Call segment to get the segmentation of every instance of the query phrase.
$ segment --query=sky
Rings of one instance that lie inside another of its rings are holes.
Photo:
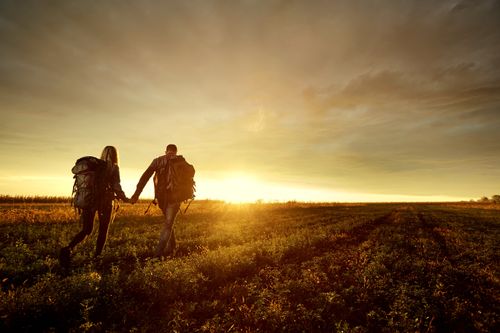
[[[119,150],[122,187],[131,196],[139,178],[152,159],[163,154],[167,143],[176,143],[181,154],[196,167],[197,198],[243,201],[262,200],[337,201],[430,201],[466,200],[500,193],[500,1],[296,1],[292,0],[202,1],[0,1],[0,194],[21,195],[71,195],[72,177],[70,170],[78,156],[99,155],[105,145],[115,145]],[[152,196],[150,183],[142,196]]]

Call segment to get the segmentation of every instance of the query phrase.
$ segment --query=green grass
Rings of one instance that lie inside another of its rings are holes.
[[[176,225],[178,247],[175,257],[165,261],[150,259],[158,241],[162,218],[157,208],[148,215],[143,214],[147,205],[123,205],[110,229],[108,241],[102,258],[97,261],[90,260],[95,246],[96,234],[77,247],[71,272],[63,272],[57,261],[57,252],[80,228],[70,207],[64,204],[0,205],[0,276],[2,283],[0,314],[2,331],[158,331],[194,332],[198,331],[281,332],[409,332],[489,332],[498,330],[500,309],[498,259],[500,212],[498,205],[434,204],[262,204],[232,205],[219,202],[202,201],[193,203],[186,214],[178,218]]]

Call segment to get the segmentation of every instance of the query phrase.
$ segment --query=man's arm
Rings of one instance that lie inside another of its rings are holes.
[[[152,176],[156,169],[156,159],[155,159],[146,170],[141,177],[137,185],[135,193],[134,193],[130,199],[130,202],[133,203],[137,202],[138,199],[143,189],[147,183],[151,176]]]

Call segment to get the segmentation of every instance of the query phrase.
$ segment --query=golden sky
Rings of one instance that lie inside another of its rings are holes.
[[[500,193],[500,2],[494,1],[124,1],[0,1],[0,194],[70,195],[72,182],[70,170],[78,156],[98,155],[106,144],[119,148],[122,183],[127,194],[131,195],[139,178],[152,159],[162,154],[167,143],[177,143],[179,150],[197,169],[198,197],[243,200],[369,201],[470,199]]]

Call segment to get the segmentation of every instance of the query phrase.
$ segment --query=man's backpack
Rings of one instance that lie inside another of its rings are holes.
[[[105,161],[92,156],[86,156],[77,160],[72,170],[75,179],[73,187],[72,203],[74,207],[82,209],[83,208],[96,207],[99,199],[104,189],[104,177],[107,163]]]
[[[155,193],[155,197],[161,209],[165,207],[167,202],[170,203],[179,203],[190,199],[194,199],[195,186],[195,182],[193,178],[195,174],[195,170],[193,166],[186,161],[183,157],[179,155],[172,158],[163,166],[158,169],[154,176]]]

